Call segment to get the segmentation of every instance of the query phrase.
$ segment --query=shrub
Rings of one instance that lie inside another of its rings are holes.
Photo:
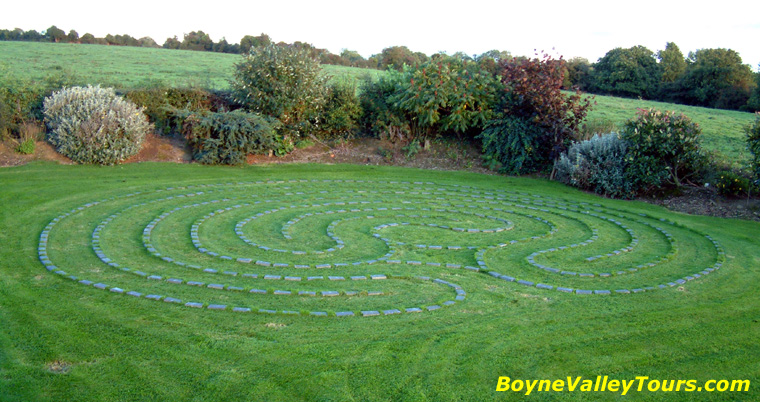
[[[758,113],[756,121],[746,128],[748,148],[753,157],[751,162],[755,177],[756,182],[760,185],[760,113]]]
[[[36,147],[35,141],[31,138],[27,138],[27,139],[19,143],[15,150],[16,152],[21,154],[28,155],[34,154]]]
[[[327,94],[326,77],[321,74],[321,68],[318,61],[310,56],[308,49],[271,44],[267,46],[253,48],[235,68],[234,79],[231,84],[235,101],[251,111],[274,117],[281,122],[284,136],[302,137],[317,131],[324,108]]]
[[[579,142],[572,145],[566,154],[561,155],[555,167],[557,180],[566,184],[613,198],[630,198],[635,195],[636,189],[627,172],[627,151],[628,143],[617,134],[613,133],[600,136],[595,136],[589,140]]]
[[[539,142],[542,132],[540,128],[527,119],[514,116],[506,116],[500,119],[489,121],[484,130],[477,138],[481,140],[486,164],[490,166],[496,166],[496,162],[501,164],[499,172],[509,174],[523,174],[537,171],[549,164],[544,153],[540,152],[541,145]]]
[[[65,88],[44,99],[44,109],[45,121],[49,129],[48,140],[58,152],[77,162],[112,165],[137,153],[147,133],[151,130],[151,126],[139,108],[132,103],[116,95],[113,89],[89,86]]]
[[[389,70],[387,74],[374,81],[368,77],[363,80],[360,89],[359,99],[362,110],[361,124],[366,131],[379,138],[384,138],[392,141],[405,139],[411,132],[409,124],[401,111],[390,101],[391,97],[400,90],[402,79],[402,74],[394,70]]]
[[[197,112],[186,110],[182,112],[182,131],[193,151],[193,159],[205,164],[239,164],[244,163],[248,154],[263,154],[277,147],[278,138],[275,132],[277,122],[259,115],[238,111],[219,113],[205,111]]]
[[[404,66],[401,84],[390,99],[396,108],[405,114],[413,135],[417,137],[427,138],[446,131],[462,134],[472,129],[479,132],[492,116],[498,86],[498,82],[492,74],[484,69],[476,62],[448,56],[438,56],[415,67]]]
[[[323,119],[324,123],[322,133],[327,136],[343,135],[352,133],[358,129],[358,123],[362,112],[358,97],[356,95],[356,86],[352,83],[338,83],[329,87],[328,95]]]
[[[647,191],[667,183],[680,187],[683,181],[695,176],[705,163],[705,158],[702,152],[700,143],[701,131],[698,125],[684,115],[673,112],[663,112],[653,109],[640,109],[636,117],[629,120],[625,123],[622,133],[623,138],[629,142],[628,157],[630,176],[637,181],[636,186]]]
[[[230,110],[231,101],[224,98],[223,94],[197,88],[178,88],[166,87],[161,82],[148,88],[130,90],[125,94],[126,98],[144,109],[144,113],[155,127],[156,132],[162,135],[170,135],[181,131],[182,122],[177,113],[180,110],[220,112]]]
[[[564,59],[555,60],[546,55],[541,58],[501,60],[502,81],[505,86],[503,114],[514,116],[530,122],[537,130],[532,130],[536,138],[523,143],[538,147],[529,151],[525,150],[519,152],[526,156],[533,154],[531,164],[535,168],[539,167],[538,162],[556,160],[576,136],[582,123],[591,107],[591,99],[582,97],[579,91],[568,96],[561,91],[566,70]]]
[[[728,197],[738,197],[747,195],[751,188],[750,181],[745,177],[730,171],[725,171],[716,176],[715,185],[719,194]]]

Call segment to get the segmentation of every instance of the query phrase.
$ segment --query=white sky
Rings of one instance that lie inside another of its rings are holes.
[[[416,1],[410,0],[350,1],[346,0],[192,1],[132,0],[123,2],[39,0],[7,2],[0,14],[0,28],[43,31],[53,24],[66,31],[73,29],[81,35],[88,32],[98,37],[108,34],[127,34],[137,38],[149,36],[161,45],[167,38],[198,30],[206,31],[215,42],[224,37],[231,43],[238,43],[244,35],[266,33],[275,41],[303,41],[338,54],[343,49],[356,50],[366,58],[389,46],[402,45],[429,55],[441,51],[451,54],[460,50],[472,56],[493,49],[510,51],[514,55],[532,56],[535,48],[568,58],[584,57],[593,63],[614,47],[645,46],[655,52],[665,47],[666,42],[675,42],[684,54],[702,48],[729,48],[738,51],[744,62],[757,71],[760,61],[760,0],[689,1],[647,0],[620,2],[612,0],[521,0],[517,2],[505,0]]]

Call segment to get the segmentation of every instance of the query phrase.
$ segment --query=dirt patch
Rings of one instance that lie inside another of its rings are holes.
[[[342,163],[412,167],[433,170],[466,171],[484,174],[496,174],[481,165],[479,150],[475,144],[451,139],[432,141],[412,154],[405,144],[370,138],[359,138],[351,140],[326,143],[314,139],[312,146],[295,150],[285,157],[250,155],[247,159],[248,164],[316,163],[331,164]],[[760,221],[760,199],[756,197],[749,199],[727,199],[718,195],[715,188],[687,187],[678,195],[659,198],[642,198],[641,201],[663,206],[671,210],[691,214]],[[183,163],[192,163],[192,153],[183,138],[158,136],[149,134],[139,153],[123,163],[132,163],[149,161]],[[15,152],[16,142],[10,139],[0,142],[0,167],[17,166],[36,160],[50,160],[65,164],[72,164],[71,160],[59,154],[46,141],[37,141],[34,155],[22,155]]]
[[[68,373],[72,365],[72,364],[64,361],[56,360],[45,364],[46,370],[53,373],[58,374],[64,374]]]

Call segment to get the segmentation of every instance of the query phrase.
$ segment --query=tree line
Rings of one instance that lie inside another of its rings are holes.
[[[654,52],[643,46],[612,49],[594,64],[583,58],[574,58],[567,61],[565,79],[563,85],[566,89],[576,88],[589,93],[651,100],[715,108],[749,111],[760,111],[760,74],[752,71],[751,66],[743,63],[739,53],[730,49],[700,49],[684,55],[675,43],[667,42],[665,49]],[[150,37],[136,38],[129,35],[107,35],[103,38],[98,38],[88,32],[80,37],[76,30],[64,31],[54,25],[42,32],[17,28],[13,30],[0,29],[0,41],[26,41],[144,47],[203,51],[236,54],[248,54],[252,48],[264,47],[274,43],[270,37],[263,33],[257,36],[246,35],[237,43],[230,43],[224,37],[215,43],[204,31],[194,31],[184,34],[181,40],[176,36],[166,39],[162,46]],[[391,46],[366,59],[357,52],[345,49],[338,55],[304,42],[297,41],[292,44],[281,42],[276,44],[305,50],[321,63],[382,70],[393,68],[400,71],[404,65],[415,66],[437,57],[413,51],[404,46]],[[486,65],[487,69],[498,75],[498,61],[512,58],[508,51],[492,50],[473,57],[458,51],[453,57],[464,60],[474,60]]]

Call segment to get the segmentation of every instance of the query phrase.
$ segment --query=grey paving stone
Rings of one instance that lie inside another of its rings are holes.
[[[207,309],[216,310],[224,310],[226,309],[226,305],[215,304],[212,304],[208,305]]]
[[[310,312],[309,315],[314,316],[327,316],[329,315],[325,312]]]
[[[632,292],[635,293],[645,292],[645,289],[637,288],[636,289],[632,289]]]
[[[102,283],[97,283],[92,286],[99,289],[106,289],[107,287],[107,285]]]
[[[300,291],[299,290],[298,295],[305,296],[316,296],[316,292],[312,291]]]
[[[365,276],[351,276],[351,280],[365,280],[368,278]]]
[[[176,278],[170,278],[166,280],[167,282],[175,284],[180,284],[184,282],[180,279]]]
[[[416,313],[424,311],[420,308],[415,307],[413,308],[407,308],[404,310],[408,313]]]
[[[310,281],[313,280],[320,280],[325,278],[322,276],[310,276],[306,279]]]
[[[387,279],[387,276],[385,275],[381,275],[377,274],[375,275],[370,275],[371,279],[376,280],[382,280]]]
[[[594,290],[594,294],[605,294],[603,295],[611,294],[611,291],[609,290]]]
[[[283,278],[288,281],[301,281],[301,277],[287,276]]]
[[[617,293],[624,294],[630,294],[631,292],[630,290],[626,289],[619,289],[614,291]]]
[[[242,291],[245,289],[241,287],[232,286],[228,286],[227,289],[227,290],[232,291]]]
[[[354,312],[350,311],[345,311],[341,312],[336,312],[336,316],[338,317],[353,316],[355,315]]]
[[[533,282],[524,280],[518,280],[517,283],[527,286],[533,286],[534,284]]]
[[[224,285],[222,284],[208,284],[207,287],[208,288],[219,290],[223,290],[224,289]]]
[[[576,289],[576,294],[581,294],[588,295],[593,294],[593,291],[590,290],[586,290]]]
[[[429,311],[433,311],[441,308],[441,306],[437,305],[432,305],[430,306],[426,306],[426,309]]]
[[[162,277],[160,276],[154,275],[150,275],[152,276],[148,276],[148,279],[155,280],[162,280]]]
[[[202,303],[194,302],[189,302],[184,304],[186,305],[184,306],[195,308],[202,308],[203,306],[203,304]]]
[[[345,280],[345,278],[341,276],[328,276],[329,280],[333,281],[344,280]]]
[[[339,296],[339,292],[335,291],[322,291],[321,294],[322,296],[331,297]]]
[[[273,294],[278,295],[291,295],[292,293],[291,291],[279,290],[275,290],[273,293]]]
[[[347,296],[355,296],[359,294],[359,292],[355,291],[346,291],[343,293]]]
[[[203,282],[193,281],[189,281],[185,284],[192,286],[204,286],[205,284]]]
[[[266,275],[265,274],[264,279],[271,280],[280,280],[282,277],[279,275]]]
[[[369,296],[377,296],[382,295],[385,293],[382,291],[368,291],[367,294]]]
[[[263,294],[267,294],[267,291],[263,289],[252,289],[248,292],[250,293]]]
[[[448,301],[446,301],[442,303],[445,306],[450,306],[455,304],[457,302],[450,300]]]
[[[545,284],[540,283],[535,286],[538,288],[550,290],[554,289],[553,288],[553,286]]]
[[[167,297],[163,299],[164,302],[171,303],[176,303],[181,304],[181,300],[176,298],[171,297]]]
[[[573,291],[573,289],[571,288],[561,287],[557,287],[556,290],[568,293],[572,293]]]
[[[361,311],[362,316],[366,317],[371,316],[379,316],[381,312],[377,311]]]
[[[159,300],[163,299],[163,296],[159,295],[156,295],[153,294],[145,296],[145,298],[153,300]]]
[[[278,312],[275,310],[263,309],[259,309],[258,312],[260,313],[271,314],[275,314]]]

